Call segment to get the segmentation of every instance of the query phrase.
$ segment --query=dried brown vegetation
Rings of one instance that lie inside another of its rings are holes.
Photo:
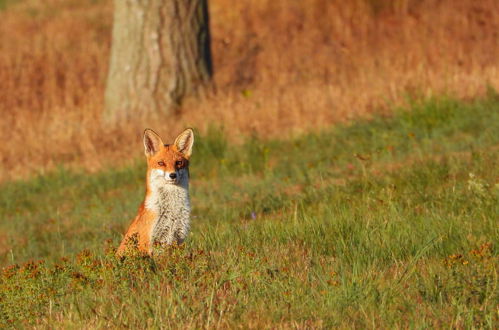
[[[108,61],[112,15],[111,1],[23,0],[10,5],[0,13],[0,110],[2,115],[0,119],[0,180],[36,173],[62,162],[96,170],[105,164],[127,161],[140,153],[140,134],[145,126],[152,127],[161,134],[172,137],[186,124],[204,131],[211,124],[222,125],[232,139],[255,132],[264,137],[295,133],[386,110],[389,105],[402,103],[404,95],[425,96],[445,92],[465,99],[482,94],[488,85],[499,90],[499,2],[492,0],[436,0],[414,1],[407,0],[301,1],[278,2],[267,0],[236,2],[225,0],[211,0],[210,7],[216,90],[203,100],[187,100],[178,117],[165,117],[160,121],[143,118],[110,128],[100,121]]]

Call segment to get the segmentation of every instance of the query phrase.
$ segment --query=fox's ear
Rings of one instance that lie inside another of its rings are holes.
[[[150,129],[147,129],[144,131],[143,144],[144,142],[145,154],[148,158],[149,157],[157,153],[164,144],[158,134],[154,132],[154,131]]]
[[[194,133],[192,129],[188,128],[183,131],[175,140],[174,145],[176,147],[177,151],[181,152],[186,158],[190,157],[192,153],[192,149],[194,141]]]

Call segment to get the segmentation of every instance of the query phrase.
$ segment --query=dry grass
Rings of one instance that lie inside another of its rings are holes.
[[[216,91],[204,100],[186,100],[180,116],[163,118],[161,123],[145,118],[110,128],[100,122],[109,51],[112,10],[111,1],[52,0],[48,1],[21,0],[0,12],[0,110],[2,114],[0,121],[0,181],[41,172],[61,162],[94,170],[106,164],[127,161],[140,154],[140,135],[145,125],[154,128],[163,135],[173,137],[184,125],[191,125],[203,132],[211,124],[223,125],[228,135],[235,140],[254,132],[264,137],[287,136],[357,117],[387,110],[388,106],[402,103],[405,95],[425,96],[444,92],[464,99],[482,94],[488,85],[499,90],[499,2],[492,0],[444,0],[440,1],[378,0],[330,1],[323,0],[278,2],[267,0],[236,2],[225,0],[212,0],[210,4]]]

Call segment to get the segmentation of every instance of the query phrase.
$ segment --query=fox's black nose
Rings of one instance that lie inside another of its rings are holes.
[[[175,179],[177,176],[177,174],[175,173],[170,173],[169,176],[171,179]]]

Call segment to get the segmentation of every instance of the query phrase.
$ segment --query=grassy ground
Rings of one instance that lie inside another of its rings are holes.
[[[263,142],[254,137],[241,146],[230,146],[217,128],[197,139],[191,168],[193,213],[192,233],[184,246],[166,249],[164,255],[153,260],[139,257],[118,261],[111,255],[144,195],[144,160],[137,160],[137,166],[117,168],[94,175],[61,170],[24,182],[5,183],[1,187],[0,262],[4,267],[0,275],[0,326],[37,325],[41,327],[253,327],[327,327],[332,326],[366,328],[416,327],[496,327],[498,319],[497,266],[499,174],[499,97],[493,92],[486,98],[465,103],[443,98],[413,103],[411,111],[398,110],[393,117],[360,122],[306,135],[294,140]]]

